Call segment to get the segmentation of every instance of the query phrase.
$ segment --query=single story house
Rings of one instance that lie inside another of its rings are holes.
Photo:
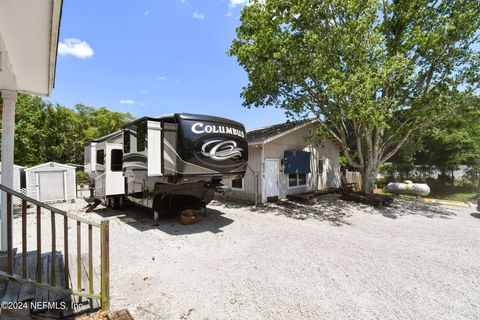
[[[295,194],[315,190],[341,186],[341,172],[339,160],[340,154],[340,148],[332,141],[328,140],[316,145],[309,141],[308,136],[312,134],[318,126],[318,120],[305,120],[307,121],[289,122],[248,131],[246,137],[249,145],[248,156],[248,167],[244,178],[224,181],[226,187],[231,187],[232,191],[225,194],[226,198],[234,200],[263,203],[269,200],[285,198],[288,194]]]

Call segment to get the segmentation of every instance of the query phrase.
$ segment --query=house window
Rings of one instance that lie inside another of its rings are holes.
[[[119,149],[113,149],[115,150],[111,150],[111,171],[113,172],[117,172],[122,171],[123,159],[123,151]]]
[[[98,150],[97,150],[96,154],[96,158],[97,164],[102,165],[104,165],[104,150],[102,149]]]
[[[137,126],[137,152],[140,152],[145,150],[146,132],[146,122],[145,122],[138,125]]]
[[[318,173],[322,174],[324,170],[324,162],[323,160],[319,160],[318,163]]]
[[[296,173],[292,174],[289,174],[288,177],[288,186],[291,188],[295,187],[304,186],[307,184],[306,177],[306,173]]]
[[[233,189],[242,190],[243,192],[243,187],[244,179],[242,178],[238,178],[240,179],[232,179],[231,182],[231,188]]]
[[[124,153],[129,153],[130,151],[130,130],[125,130],[123,134],[123,141]]]

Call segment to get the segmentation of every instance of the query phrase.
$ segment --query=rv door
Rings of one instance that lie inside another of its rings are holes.
[[[96,149],[96,163],[94,175],[95,195],[96,198],[100,199],[105,201],[106,195],[105,191],[106,175],[106,143],[98,143]]]

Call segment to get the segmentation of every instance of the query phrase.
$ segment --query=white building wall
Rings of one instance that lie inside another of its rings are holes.
[[[39,200],[39,194],[38,173],[43,172],[48,172],[57,171],[64,172],[65,181],[66,199],[64,200],[72,200],[76,199],[76,179],[75,168],[68,166],[52,162],[48,162],[25,170],[26,180],[26,187],[27,195],[32,198]]]
[[[22,176],[24,173],[25,168],[21,166],[15,165],[14,164],[13,181],[13,190],[20,192],[21,192],[21,182]],[[13,197],[13,205],[17,205],[21,203],[21,199],[17,198],[18,197]],[[0,170],[0,184],[1,182],[1,168]]]
[[[289,194],[295,194],[314,190],[318,190],[340,186],[340,168],[339,159],[340,153],[338,148],[330,141],[326,141],[317,146],[313,146],[310,142],[306,140],[310,129],[316,125],[312,124],[283,136],[265,145],[264,159],[283,159],[285,151],[289,150],[306,151],[311,152],[311,173],[307,175],[307,183],[305,186],[293,187],[288,187],[288,175],[283,172],[283,165],[280,163],[279,182],[279,198],[284,198]],[[323,160],[323,173],[319,173],[318,160]]]
[[[243,182],[243,190],[232,189],[232,192],[226,194],[225,198],[237,201],[238,200],[242,201],[255,202],[255,192],[257,189],[257,202],[261,202],[262,178],[262,168],[261,163],[262,146],[259,145],[255,146],[250,145],[248,152],[249,152],[248,157],[249,157],[247,170]],[[225,179],[221,181],[228,187],[231,187],[231,179]]]
[[[244,181],[244,190],[234,190],[225,198],[254,202],[254,187],[255,187],[253,170],[258,173],[258,202],[262,202],[266,201],[264,185],[264,159],[278,159],[280,163],[279,170],[279,198],[284,198],[289,194],[293,194],[336,187],[339,187],[341,183],[341,173],[339,160],[340,152],[337,146],[331,141],[326,141],[317,146],[313,146],[310,142],[305,141],[310,129],[316,124],[313,124],[292,132],[263,145],[249,146],[249,157],[248,164],[250,169],[246,173]],[[288,188],[288,174],[283,173],[284,167],[281,161],[286,150],[306,151],[311,152],[311,173],[307,175],[307,184],[303,186]],[[319,172],[319,160],[323,160],[323,173]],[[226,186],[230,186],[230,181],[225,181]]]

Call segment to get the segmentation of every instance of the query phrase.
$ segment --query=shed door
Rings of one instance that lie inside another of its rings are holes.
[[[265,175],[266,193],[267,201],[269,197],[278,197],[279,193],[279,163],[278,159],[265,159]]]
[[[64,187],[64,176],[63,171],[56,171],[52,172],[39,172],[39,187],[40,201],[65,200]]]

